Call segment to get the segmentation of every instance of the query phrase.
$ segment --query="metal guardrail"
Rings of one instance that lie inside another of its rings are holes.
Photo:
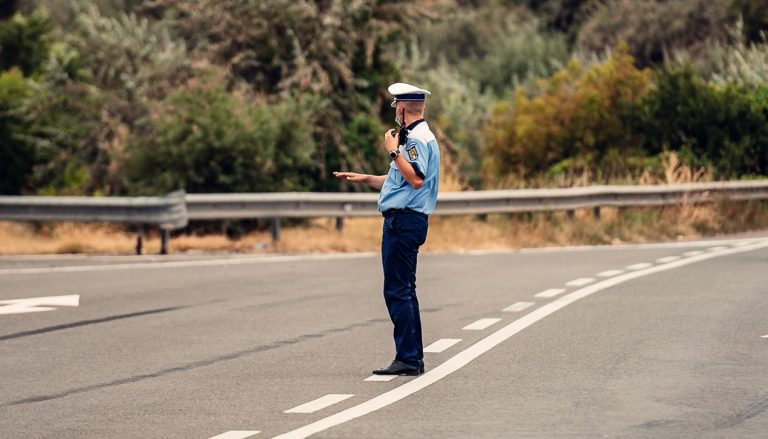
[[[185,228],[189,224],[184,191],[177,191],[164,196],[154,197],[81,197],[59,196],[0,196],[0,220],[33,221],[113,222],[134,224],[138,226],[136,252],[141,255],[143,243],[143,225],[157,226],[162,230],[161,239],[161,254],[167,254],[170,230]]]
[[[462,192],[446,192],[439,195],[434,215],[449,215],[570,210],[583,208],[649,206],[673,205],[685,202],[696,203],[710,202],[719,199],[741,200],[756,199],[768,199],[768,180],[681,184],[673,185],[617,186],[596,186],[560,189],[533,189]],[[257,194],[187,194],[186,199],[189,218],[193,220],[299,217],[355,217],[380,215],[377,209],[378,195],[373,193],[261,193]]]
[[[161,197],[70,197],[0,196],[0,220],[39,221],[118,222],[138,225],[137,253],[141,253],[142,225],[154,225],[163,229],[161,252],[166,253],[170,230],[186,227],[188,220],[207,220],[273,218],[273,238],[279,241],[279,218],[299,217],[337,217],[337,229],[343,227],[343,217],[379,216],[377,208],[378,195],[374,193],[271,193],[249,194],[186,194],[181,190]],[[601,207],[636,207],[711,202],[722,199],[731,200],[768,199],[768,180],[721,182],[666,185],[623,186],[596,186],[560,189],[530,189],[440,193],[434,215],[450,215],[551,211],[593,208],[597,216]]]

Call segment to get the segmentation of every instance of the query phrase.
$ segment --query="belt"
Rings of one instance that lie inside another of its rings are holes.
[[[409,208],[401,208],[397,209],[393,208],[382,212],[382,214],[385,218],[397,214],[419,215],[427,217],[428,215]]]

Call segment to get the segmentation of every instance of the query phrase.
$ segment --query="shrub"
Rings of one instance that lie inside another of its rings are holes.
[[[28,16],[24,16],[18,13],[9,19],[0,21],[0,70],[6,70],[16,66],[27,76],[40,72],[47,58],[52,40],[50,36],[53,26],[49,16],[45,9],[37,9]]]
[[[729,36],[728,27],[736,18],[731,11],[728,2],[704,0],[676,0],[660,1],[638,0],[619,0],[611,2],[606,2],[585,22],[578,35],[577,44],[582,50],[600,51],[607,47],[613,47],[620,42],[627,42],[639,65],[645,66],[665,60],[665,53],[671,50],[685,48],[695,51],[709,41],[727,41]]]
[[[625,48],[619,48],[608,60],[589,69],[585,69],[576,61],[571,62],[568,67],[537,83],[531,92],[522,89],[517,92],[513,102],[503,101],[498,104],[486,129],[486,148],[484,170],[487,181],[504,177],[522,180],[551,170],[556,173],[592,171],[601,178],[610,179],[626,171],[632,157],[639,155],[639,139],[627,129],[627,115],[645,92],[650,82],[650,72],[637,69]]]
[[[298,191],[311,189],[316,171],[313,159],[314,147],[312,136],[312,109],[317,104],[310,100],[289,101],[273,104],[254,102],[227,92],[219,81],[204,80],[214,85],[195,84],[174,93],[152,111],[152,115],[146,121],[146,132],[131,141],[128,164],[129,188],[132,193],[157,194],[183,188],[192,193]]]
[[[6,72],[0,73],[0,176],[0,194],[9,195],[16,195],[21,193],[34,163],[35,155],[34,143],[25,135],[32,125],[32,120],[27,109],[26,104],[34,94],[34,89],[18,68]]]
[[[716,177],[723,178],[736,177],[747,174],[768,174],[768,84],[750,88],[734,83],[719,85],[708,84],[686,67],[662,69],[655,76],[653,89],[644,98],[638,107],[632,124],[635,131],[643,134],[646,153],[655,154],[666,148],[679,151],[684,159],[695,166],[711,166],[716,172]]]

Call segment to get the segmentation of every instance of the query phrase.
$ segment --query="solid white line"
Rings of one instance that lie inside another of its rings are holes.
[[[638,270],[647,268],[653,265],[653,264],[643,262],[645,263],[639,263],[630,265],[626,267],[629,270]]]
[[[0,269],[0,275],[21,275],[32,274],[65,273],[142,269],[156,269],[223,266],[268,263],[314,261],[341,260],[379,256],[379,253],[359,253],[291,256],[277,256],[233,258],[187,261],[179,261],[148,263],[147,262],[82,266],[51,267],[31,268]]]
[[[565,289],[560,289],[552,288],[543,291],[534,295],[534,297],[543,298],[550,298],[560,294],[566,291]]]
[[[466,326],[461,329],[468,330],[482,330],[487,328],[502,320],[499,318],[484,318],[476,321]]]
[[[518,312],[523,310],[535,304],[534,302],[517,302],[507,307],[502,310],[504,312]]]
[[[442,352],[460,342],[463,339],[441,339],[434,342],[428,346],[423,349],[424,352],[429,353],[438,353]]]
[[[353,394],[329,394],[314,400],[285,411],[283,413],[295,413],[308,414],[325,408],[345,400],[354,396]]]
[[[371,375],[371,376],[363,380],[363,381],[370,382],[387,382],[392,380],[398,377],[398,375]]]
[[[516,320],[484,338],[426,373],[393,389],[359,404],[301,427],[277,436],[272,439],[301,439],[371,413],[401,400],[433,384],[465,366],[473,360],[529,326],[572,303],[595,293],[631,280],[714,258],[768,247],[768,239],[758,244],[711,253],[645,269],[631,272],[582,288],[552,301]]]
[[[611,277],[616,275],[621,274],[625,271],[623,270],[609,270],[598,273],[597,274],[598,277]]]
[[[580,287],[591,283],[595,281],[595,279],[593,278],[580,278],[573,280],[566,283],[567,286],[571,286]]]
[[[694,256],[700,255],[700,254],[704,253],[703,251],[699,250],[693,250],[695,251],[690,251],[683,253],[683,256],[689,257]]]
[[[248,264],[350,259],[370,257],[379,257],[380,253],[368,252],[358,253],[337,253],[317,255],[269,256],[259,256],[189,261],[151,262],[73,266],[0,269],[0,275],[15,275],[78,272],[141,269],[219,266]],[[599,250],[656,249],[702,247],[708,247],[720,245],[747,246],[762,242],[753,238],[737,239],[640,244],[628,244],[554,247],[446,252],[425,252],[432,254],[502,255],[506,254],[529,253],[573,252]],[[64,255],[22,255],[20,256],[1,256],[0,260],[13,260],[20,258],[30,259],[35,258],[64,259]],[[67,255],[66,259],[80,260],[89,257],[85,255]],[[136,258],[132,256],[115,256],[122,259]],[[143,260],[153,258],[146,255]]]
[[[223,433],[210,438],[208,439],[244,439],[255,435],[261,432],[259,431],[230,431]]]
[[[681,259],[681,257],[679,256],[666,256],[668,257],[663,257],[656,260],[657,263],[666,263],[675,261]]]

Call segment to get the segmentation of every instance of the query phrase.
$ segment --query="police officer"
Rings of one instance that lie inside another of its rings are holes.
[[[395,120],[401,129],[386,131],[383,144],[392,160],[387,175],[369,175],[350,172],[333,172],[337,178],[354,183],[363,183],[380,191],[378,206],[384,217],[382,244],[382,259],[384,275],[384,297],[393,324],[396,353],[395,359],[388,367],[374,370],[373,374],[388,375],[418,375],[424,372],[422,334],[418,299],[416,293],[416,272],[418,251],[426,239],[429,215],[433,210],[436,203],[440,170],[440,153],[438,143],[424,118],[425,98],[431,92],[409,84],[397,83],[390,86],[387,91],[394,96]]]

